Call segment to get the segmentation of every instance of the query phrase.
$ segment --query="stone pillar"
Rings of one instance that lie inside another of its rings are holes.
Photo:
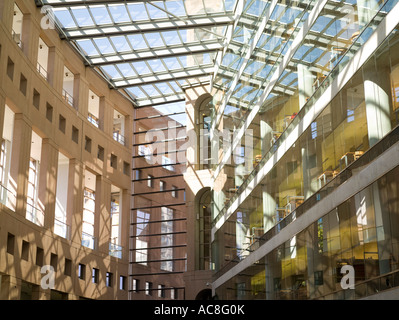
[[[270,140],[271,142],[273,128],[267,123],[266,119],[261,119],[264,118],[266,114],[264,113],[259,116],[261,117],[260,122],[261,143],[262,157],[264,157],[269,150],[270,148]]]
[[[15,207],[16,213],[24,217],[26,216],[26,200],[28,181],[29,168],[32,132],[32,128],[25,118],[23,114],[15,114],[14,127],[11,158],[10,173],[8,185],[8,189],[16,194],[17,196]]]
[[[39,182],[39,189],[38,196],[39,200],[44,207],[44,224],[45,228],[50,229],[53,233],[54,229],[55,210],[56,202],[57,171],[58,169],[58,149],[56,145],[49,139],[43,139],[42,141],[41,160]]]
[[[52,46],[54,47],[49,47],[48,70],[48,80],[54,89],[56,91],[61,93],[63,88],[63,75],[64,65],[63,61],[61,57],[61,53],[59,52],[59,48]]]
[[[95,208],[94,235],[98,241],[98,250],[104,253],[109,253],[109,245],[111,233],[111,219],[110,215],[111,209],[111,183],[101,175],[96,175]]]
[[[84,171],[83,164],[79,160],[75,159],[70,159],[69,164],[68,194],[67,220],[67,224],[71,227],[71,239],[73,242],[81,244],[82,238],[82,230],[83,208],[84,184]]]

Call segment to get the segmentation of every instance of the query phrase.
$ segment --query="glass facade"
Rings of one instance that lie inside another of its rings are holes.
[[[397,47],[398,25],[379,45],[363,64],[352,67],[357,52],[364,47],[393,8],[397,5],[397,1],[360,1],[292,2],[288,5],[284,2],[265,4],[263,15],[269,17],[262,34],[252,35],[255,46],[242,54],[252,57],[248,59],[225,54],[226,68],[219,70],[214,84],[212,128],[214,140],[210,143],[219,147],[213,149],[215,187],[212,192],[213,240],[212,252],[216,270],[214,280],[218,281],[233,265],[237,265],[298,217],[297,212],[303,214],[316,203],[323,200],[323,191],[330,187],[337,188],[345,179],[346,169],[369,151],[398,125],[397,73],[398,63]],[[395,271],[395,242],[392,229],[397,211],[392,207],[398,195],[396,184],[387,186],[386,178],[395,180],[396,170],[354,196],[319,220],[315,222],[248,268],[218,286],[215,292],[220,299],[310,299],[323,297],[334,298],[353,298],[366,295],[355,290],[352,296],[330,295],[341,288],[339,270],[345,263],[355,267],[357,288],[363,288],[360,283]],[[220,139],[217,133],[226,129],[233,133],[233,140]],[[380,246],[389,238],[389,250]],[[228,49],[234,51],[234,37]],[[248,138],[253,142],[248,150]]]

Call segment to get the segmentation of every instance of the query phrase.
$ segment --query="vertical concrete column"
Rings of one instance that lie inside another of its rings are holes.
[[[368,133],[370,147],[377,143],[381,138],[391,131],[390,110],[392,109],[390,75],[388,68],[376,68],[374,64],[374,60],[370,61],[363,69],[365,96]]]
[[[70,159],[69,164],[68,192],[67,222],[68,225],[71,226],[71,241],[81,244],[82,238],[82,231],[83,209],[84,185],[84,169],[83,165],[79,160],[75,159]]]
[[[36,68],[38,53],[38,43],[40,32],[40,26],[34,17],[31,16],[31,14],[24,14],[23,21],[22,31],[22,35],[23,51],[28,58],[34,65]]]
[[[44,221],[44,227],[50,229],[53,233],[54,229],[55,210],[56,202],[57,173],[58,167],[58,147],[54,144],[52,140],[48,139],[43,139],[42,142],[41,161],[39,181],[39,190],[38,194],[39,200],[44,207],[45,208],[44,213],[45,214]]]
[[[308,67],[302,64],[298,64],[297,68],[298,74],[298,78],[299,100],[299,109],[300,109],[306,104],[307,100],[313,93],[313,87],[314,77]]]
[[[103,117],[102,120],[103,126],[102,130],[108,135],[111,136],[113,135],[113,113],[114,109],[113,105],[108,99],[104,98],[100,98],[100,115],[104,116]]]
[[[24,217],[26,212],[26,200],[28,181],[29,168],[31,144],[32,132],[32,126],[28,123],[23,114],[15,114],[12,148],[9,182],[8,185],[9,189],[17,195],[15,206],[16,213]]]
[[[10,33],[11,34],[13,20],[14,14],[13,15],[14,9],[14,1],[0,1],[0,19],[4,25],[7,31],[8,29]]]
[[[97,175],[96,178],[95,216],[94,227],[94,235],[98,240],[98,247],[101,252],[105,253],[109,253],[109,245],[111,234],[111,219],[110,215],[111,207],[111,184],[109,180],[100,175]]]
[[[53,47],[49,47],[48,70],[48,80],[49,82],[57,92],[62,93],[63,85],[63,74],[64,64],[58,47],[52,46]]]

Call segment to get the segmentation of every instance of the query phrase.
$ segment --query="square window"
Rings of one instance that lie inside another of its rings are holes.
[[[120,276],[119,279],[119,289],[122,290],[126,290],[126,277],[124,276]]]
[[[47,121],[48,119],[51,123],[52,122],[53,114],[53,108],[48,102],[46,105],[46,115]]]
[[[44,250],[42,248],[38,247],[36,249],[36,265],[40,266],[41,267],[43,266],[44,256]]]
[[[9,233],[8,232],[7,241],[7,253],[12,254],[10,255],[14,255],[15,240],[15,236],[13,234]]]
[[[40,104],[40,94],[35,88],[33,91],[33,106],[38,110],[39,110]]]

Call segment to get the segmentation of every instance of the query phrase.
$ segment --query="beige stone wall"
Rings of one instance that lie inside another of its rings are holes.
[[[37,248],[43,249],[43,265],[50,264],[51,254],[57,255],[55,290],[65,293],[70,300],[80,297],[99,299],[128,299],[128,249],[131,182],[130,174],[133,112],[133,105],[117,91],[109,89],[108,84],[89,67],[85,66],[82,59],[67,42],[61,40],[56,30],[40,28],[40,22],[43,16],[32,1],[18,1],[17,3],[24,15],[22,33],[22,49],[18,46],[12,37],[13,1],[1,1],[0,11],[0,134],[3,130],[5,104],[15,113],[11,174],[17,183],[17,198],[15,211],[0,203],[0,299],[20,299],[23,280],[35,286],[33,298],[50,299],[50,291],[40,288],[41,279],[40,268],[36,263]],[[32,130],[42,138],[42,151],[39,186],[39,197],[45,209],[44,227],[40,227],[25,218],[26,208],[27,180]],[[71,238],[66,239],[54,234],[54,217],[57,174],[58,151],[69,157],[68,204],[67,222],[71,228]],[[95,235],[98,240],[98,247],[94,250],[81,246],[84,176],[86,169],[97,176]],[[111,184],[122,190],[121,239],[124,250],[122,260],[109,256]],[[62,96],[64,64],[75,74],[74,96],[75,108],[68,105]],[[47,80],[38,73],[37,66],[39,36],[43,39],[49,48],[48,73]],[[89,88],[100,97],[100,125],[98,129],[88,121]],[[125,146],[113,139],[113,113],[115,109],[125,116]],[[86,279],[82,280],[77,277],[78,264],[86,264]],[[14,235],[14,254],[7,253],[8,234]],[[99,283],[91,283],[91,268],[99,269]],[[106,271],[113,274],[112,288],[105,285]],[[119,276],[127,277],[125,290],[119,290]],[[21,258],[27,256],[22,251],[22,241],[29,243],[27,261]],[[64,275],[65,263],[68,259],[71,263],[71,275]],[[41,94],[38,108],[33,105],[34,92]],[[110,166],[111,153],[117,157],[117,169]],[[104,160],[98,159],[97,150],[100,145],[104,150]],[[85,137],[91,138],[91,151],[85,150]],[[78,130],[78,142],[72,140],[73,126]],[[7,74],[11,59],[13,63],[13,77]],[[65,121],[65,132],[59,129],[61,116]],[[48,108],[52,108],[50,120]]]

